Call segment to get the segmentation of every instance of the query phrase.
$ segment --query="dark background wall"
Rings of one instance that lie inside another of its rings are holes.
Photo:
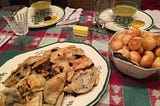
[[[9,5],[23,5],[30,6],[29,1],[30,0],[9,0]],[[67,6],[67,0],[51,0],[52,4],[52,5],[56,5],[61,7],[64,8]]]

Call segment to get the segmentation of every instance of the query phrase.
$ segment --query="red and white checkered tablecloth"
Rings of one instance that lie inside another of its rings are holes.
[[[111,61],[110,62],[111,73],[109,83],[105,93],[95,106],[160,106],[160,78],[159,74],[146,79],[138,80],[125,75],[119,72]],[[36,29],[30,29],[28,34],[27,35],[27,40],[29,41],[29,45],[27,48],[28,51],[34,49],[44,46],[51,43],[58,42],[75,40],[70,36],[72,32],[72,29],[67,27],[57,27],[53,25],[48,27]],[[22,53],[26,52],[23,47],[19,46],[20,42],[20,37],[14,34],[5,21],[1,16],[0,18],[0,32],[2,33],[6,33],[12,35],[11,39],[4,45],[0,48],[0,65],[4,64],[6,61],[15,56],[21,53]],[[87,43],[95,47],[105,58],[109,59],[108,50],[108,42],[113,33],[114,32],[106,32],[108,33],[102,35],[97,33],[93,31],[90,31],[89,35],[84,39],[83,38],[83,42]],[[94,15],[92,11],[84,11],[80,21],[81,24],[89,26],[92,25]],[[5,9],[9,11],[9,8],[4,8],[0,10],[2,13]],[[16,10],[17,6],[13,8]]]

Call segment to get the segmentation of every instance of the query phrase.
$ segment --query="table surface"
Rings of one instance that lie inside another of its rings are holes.
[[[149,78],[140,80],[132,78],[119,72],[111,61],[110,62],[110,67],[111,73],[109,83],[105,93],[104,94],[100,100],[94,105],[97,106],[116,106],[114,105],[121,106],[151,106],[149,105],[156,106],[160,106],[160,77],[159,75],[155,75]],[[22,46],[18,46],[20,45],[21,38],[15,34],[13,32],[7,24],[5,20],[0,16],[0,32],[2,33],[6,33],[12,35],[11,39],[4,45],[0,48],[0,66],[2,65],[8,60],[19,54],[50,44],[56,42],[71,41],[76,40],[71,37],[70,37],[72,30],[71,28],[67,27],[57,27],[54,25],[47,27],[35,29],[29,29],[29,33],[27,35],[27,39],[29,43],[28,48],[27,46],[26,51]],[[108,31],[107,30],[105,34],[98,34],[97,32],[91,31],[90,31],[88,36],[82,41],[78,39],[78,42],[84,42],[89,44],[95,47],[105,58],[109,60],[108,47],[108,42],[110,38],[114,32]],[[93,17],[94,17],[93,11],[84,11],[82,16],[80,20],[80,24],[88,26],[91,26],[93,21]],[[0,9],[0,12],[3,12],[7,10],[11,10],[7,7]],[[16,11],[18,7],[14,6],[15,7],[10,7]]]

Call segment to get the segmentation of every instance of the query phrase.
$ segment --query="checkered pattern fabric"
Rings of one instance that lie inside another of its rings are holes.
[[[94,105],[97,106],[131,106],[160,106],[160,73],[147,79],[142,80],[138,80],[125,75],[119,72],[118,70],[110,60],[110,66],[111,74],[108,87],[100,100]],[[88,36],[83,39],[74,39],[72,35],[72,28],[67,27],[61,28],[63,27],[56,27],[53,25],[48,27],[36,29],[30,29],[28,34],[27,35],[27,39],[29,43],[29,47],[28,45],[27,50],[28,51],[50,44],[56,42],[70,41],[83,42],[87,43],[93,46],[109,61],[108,42],[113,33],[109,31],[108,33],[104,34],[99,34],[94,31],[90,31]],[[0,15],[0,32],[3,33],[11,34],[12,38],[4,45],[0,48],[0,66],[10,59],[19,54],[26,52],[23,47],[20,46],[20,42],[21,40],[20,36],[15,35],[8,25],[7,24],[5,20]],[[88,26],[92,25],[93,21],[94,13],[93,11],[84,11],[82,16],[80,20],[80,24]],[[0,12],[4,12],[4,10],[11,10],[8,8],[2,8],[4,9],[0,9]],[[17,7],[12,7],[16,10]],[[1,73],[0,73],[1,76],[3,74]],[[78,2],[78,0],[75,1]]]

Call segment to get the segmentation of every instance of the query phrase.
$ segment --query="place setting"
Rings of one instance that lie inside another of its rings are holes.
[[[46,0],[40,1],[39,0],[35,1],[35,0],[32,2],[32,0],[29,1],[31,1],[30,4],[31,5],[28,9],[28,24],[29,28],[38,28],[54,25],[58,26],[63,27],[66,25],[70,25],[75,24],[80,20],[80,17],[82,14],[83,9],[81,8],[76,8],[78,9],[68,7],[64,8],[64,9],[60,7],[53,4],[54,5],[51,5],[51,1],[50,0]]]
[[[49,26],[54,24],[60,21],[64,17],[65,13],[64,9],[60,7],[55,5],[51,5],[51,0],[45,0],[41,1],[37,0],[30,0],[30,7],[28,9],[28,26],[31,28],[39,28]]]
[[[115,1],[111,2],[110,7],[105,9],[99,15],[99,19],[104,20],[105,20],[104,28],[108,29],[112,31],[118,31],[131,28],[138,28],[144,30],[148,30],[152,27],[154,23],[153,18],[149,14],[142,10],[139,10],[138,8],[138,4],[132,1],[128,1],[126,0],[124,1]]]

